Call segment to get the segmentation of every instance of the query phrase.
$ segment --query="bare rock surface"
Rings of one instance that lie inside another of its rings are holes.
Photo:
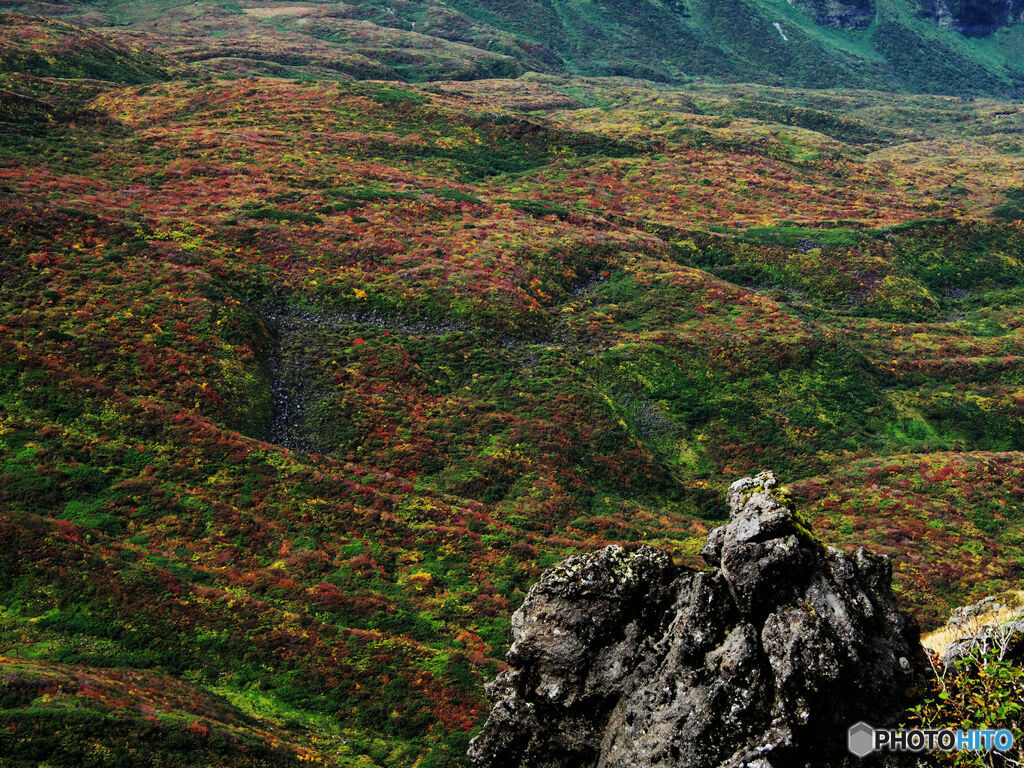
[[[665,552],[643,547],[630,552],[618,546],[569,558],[545,573],[513,617],[513,643],[507,657],[509,665],[487,688],[494,707],[482,732],[471,744],[470,755],[478,766],[490,768],[764,768],[847,765],[846,730],[860,719],[880,726],[898,715],[927,664],[913,622],[898,611],[891,591],[890,561],[861,549],[850,557],[814,539],[771,472],[735,482],[728,492],[730,521],[710,534],[702,553],[711,570],[678,569]]]
[[[921,10],[940,25],[952,28],[968,37],[977,37],[990,35],[1000,28],[1024,22],[1024,0],[920,0]]]
[[[948,643],[942,657],[947,670],[961,661],[976,663],[979,658],[993,654],[998,660],[1024,666],[1024,604],[1020,593],[1004,593],[1004,596],[989,596],[973,604],[954,609],[946,626],[947,631],[956,633],[957,637]]]
[[[851,28],[862,29],[870,26],[875,17],[876,11],[874,0],[793,0],[794,4],[802,10],[812,15],[818,24],[828,25],[843,28]]]

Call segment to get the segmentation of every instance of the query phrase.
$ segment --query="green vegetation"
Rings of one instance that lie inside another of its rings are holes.
[[[784,3],[780,0],[627,0],[600,0],[583,4],[560,0],[450,0],[446,3],[406,0],[397,8],[374,0],[356,0],[340,10],[323,3],[305,2],[246,8],[232,2],[169,0],[156,3],[71,1],[61,6],[65,21],[145,32],[160,50],[224,78],[257,73],[308,82],[325,79],[371,78],[419,82],[455,79],[513,78],[529,72],[637,78],[681,84],[702,76],[803,88],[854,87],[957,94],[1019,95],[1024,84],[1022,28],[1011,19],[974,13],[975,2],[954,7],[954,18],[941,24],[913,0],[866,4],[848,0],[832,4],[841,12],[836,19],[817,2]],[[57,65],[52,74],[145,82],[160,78],[150,61],[140,68],[125,68],[125,55],[97,43],[95,53],[79,50],[75,56],[8,58],[12,67],[41,74]],[[872,130],[857,121],[844,121],[826,109],[739,99],[733,106],[734,114],[819,130],[828,125],[854,146],[872,143]],[[422,97],[405,87],[382,85],[367,88],[381,104],[414,105]],[[13,2],[12,9],[33,12],[39,5]],[[856,23],[839,22],[844,8],[851,11]]]
[[[0,757],[17,765],[143,765],[152,753],[168,766],[462,767],[467,742],[487,711],[483,691],[508,647],[511,615],[542,570],[575,551],[647,541],[688,564],[723,511],[722,493],[732,480],[770,467],[784,477],[816,533],[843,546],[865,544],[892,555],[901,603],[931,627],[954,605],[1013,584],[1024,561],[1024,330],[1024,233],[1020,223],[1022,154],[1009,151],[1024,117],[1011,102],[856,90],[821,90],[689,80],[690,67],[727,76],[786,72],[791,84],[815,82],[826,49],[859,86],[895,77],[873,48],[874,28],[824,29],[787,3],[589,3],[557,15],[547,3],[504,3],[259,5],[166,3],[66,3],[67,19],[122,25],[100,33],[13,13],[0,15],[0,524],[6,555],[0,562]],[[746,9],[766,26],[711,52],[704,33]],[[753,63],[762,30],[778,71]],[[366,80],[403,73],[432,85]],[[775,16],[798,53],[784,51]],[[1006,85],[978,76],[979,91]]]
[[[1018,660],[1004,657],[1010,638],[994,639],[976,648],[947,669],[940,658],[933,659],[935,675],[923,697],[923,701],[908,711],[908,727],[925,729],[984,730],[1007,730],[1016,735],[1020,731],[1022,716],[1021,696],[1024,692],[1024,670]],[[943,766],[983,766],[982,758],[976,754],[953,751],[935,754],[935,764]],[[1004,758],[1016,759],[1021,753],[1015,744]]]

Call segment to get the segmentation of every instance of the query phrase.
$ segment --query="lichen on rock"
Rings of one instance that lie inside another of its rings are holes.
[[[844,764],[846,728],[862,718],[879,726],[899,713],[926,665],[914,623],[897,610],[892,592],[889,560],[861,549],[850,557],[818,541],[792,506],[787,493],[771,472],[735,482],[727,493],[731,520],[711,533],[702,553],[711,571],[675,567],[667,553],[645,547],[630,551],[617,546],[570,558],[545,573],[513,617],[513,641],[506,668],[486,689],[494,707],[482,732],[471,744],[470,757],[485,768],[710,768],[714,766],[822,766]]]

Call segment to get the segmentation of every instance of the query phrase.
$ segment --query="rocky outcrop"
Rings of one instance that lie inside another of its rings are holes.
[[[926,664],[914,623],[897,610],[890,588],[891,570],[888,559],[860,550],[850,557],[815,540],[770,472],[734,483],[729,492],[730,522],[712,531],[702,552],[711,570],[678,569],[664,551],[610,547],[596,553],[571,557],[543,575],[512,619],[513,642],[507,657],[509,665],[486,689],[494,707],[482,732],[471,744],[470,755],[477,765],[491,768],[673,768],[825,766],[844,762],[847,727],[862,718],[878,726],[899,713]]]
[[[1024,22],[1024,0],[920,0],[923,12],[938,24],[954,29],[963,35],[970,37],[988,36],[1000,28]]]
[[[991,654],[1001,661],[1005,661],[1024,666],[1024,621],[1019,620],[979,628],[975,634],[955,640],[947,646],[942,658],[947,669],[964,659],[978,658]]]
[[[873,0],[790,0],[800,9],[813,17],[818,24],[844,28],[853,28],[860,29],[868,27],[873,20],[876,12]]]
[[[1024,593],[1017,592],[987,597],[971,605],[954,608],[947,625],[938,632],[952,637],[941,655],[947,669],[964,659],[978,659],[984,656],[991,655],[1000,660],[1024,666]]]

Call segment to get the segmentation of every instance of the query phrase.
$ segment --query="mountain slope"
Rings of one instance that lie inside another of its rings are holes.
[[[0,534],[12,554],[0,561],[0,671],[21,690],[0,708],[0,757],[75,768],[87,749],[97,766],[147,765],[123,748],[137,742],[167,765],[286,766],[461,767],[469,736],[486,713],[481,688],[509,643],[509,615],[542,569],[572,551],[644,540],[690,563],[732,477],[771,465],[786,473],[813,522],[841,544],[868,541],[894,555],[901,602],[932,625],[956,602],[1013,583],[1024,540],[1013,529],[1021,511],[1024,236],[1020,228],[1021,114],[1012,103],[939,97],[697,84],[685,88],[548,76],[426,84],[200,77],[136,86],[5,73],[5,82],[36,108],[0,126]]]
[[[14,13],[0,13],[0,71],[42,77],[99,79],[127,83],[144,83],[168,78],[168,62],[148,51],[141,50],[115,37],[92,33],[65,22]]]
[[[485,716],[483,688],[509,644],[509,617],[541,571],[571,552],[644,541],[691,565],[731,479],[771,465],[787,478],[813,526],[844,547],[866,542],[893,555],[899,601],[932,626],[955,604],[1016,584],[1024,557],[1024,188],[1024,108],[994,99],[702,82],[675,84],[537,73],[483,80],[485,73],[577,67],[540,37],[585,55],[571,21],[586,16],[600,38],[601,8],[555,8],[548,27],[501,29],[500,6],[478,21],[445,4],[163,3],[33,4],[84,26],[7,13],[0,28],[0,81],[0,621],[0,763],[18,768],[193,767],[463,768],[469,737]],[[827,37],[870,36],[877,24],[833,4],[805,4]],[[927,17],[904,21],[989,53],[1007,40],[951,37]],[[676,13],[698,47],[709,18]],[[359,75],[418,78],[427,84],[355,80]],[[641,52],[622,29],[615,43]]]
[[[346,4],[306,2],[191,2],[172,0],[162,3],[74,1],[66,4],[10,3],[13,8],[57,13],[74,22],[90,26],[114,26],[145,34],[161,50],[226,71],[259,71],[267,74],[312,73],[414,80],[513,76],[528,70],[604,76],[621,75],[667,82],[710,77],[793,86],[886,88],[941,93],[1012,95],[1021,93],[1024,80],[1024,25],[1019,0],[995,3],[972,0],[801,0],[597,0],[585,3],[568,0],[414,0],[359,0]]]

